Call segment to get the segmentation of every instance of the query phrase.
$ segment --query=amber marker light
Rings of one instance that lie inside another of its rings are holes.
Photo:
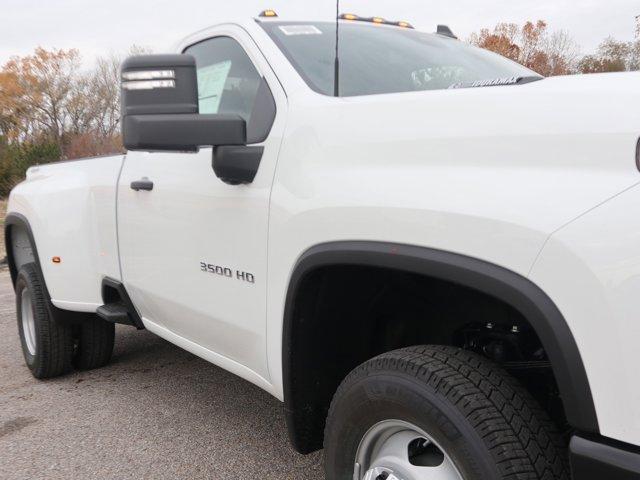
[[[385,20],[383,18],[379,17],[373,17],[372,20],[372,22],[377,24],[381,24],[385,23]]]
[[[55,256],[52,258],[52,262],[57,264],[61,263],[61,258],[57,256]]]
[[[259,16],[262,17],[276,17],[278,16],[276,12],[273,10],[269,9],[261,12]]]
[[[345,20],[358,20],[359,17],[357,15],[349,13],[341,15],[343,16],[340,17]]]

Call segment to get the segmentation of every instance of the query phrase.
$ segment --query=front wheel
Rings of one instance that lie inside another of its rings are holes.
[[[345,379],[334,396],[325,429],[325,470],[327,480],[503,480],[519,478],[535,480],[565,480],[569,479],[564,442],[547,416],[523,387],[498,366],[473,353],[449,346],[420,346],[389,352],[362,364]]]

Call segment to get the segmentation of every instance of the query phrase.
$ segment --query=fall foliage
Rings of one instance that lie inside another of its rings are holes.
[[[475,45],[493,51],[513,60],[545,76],[563,75],[573,73],[576,65],[579,51],[577,44],[572,40],[566,32],[561,31],[550,34],[547,25],[544,21],[540,20],[535,23],[527,22],[521,27],[515,24],[500,23],[493,29],[482,29],[479,33],[471,35],[470,42]]]
[[[119,69],[122,58],[114,55],[97,59],[94,68],[83,72],[78,50],[46,50],[38,47],[32,55],[11,58],[0,70],[0,198],[6,195],[12,186],[24,176],[24,171],[31,165],[53,161],[122,152],[119,128],[120,107],[119,102]],[[139,53],[144,50],[135,47],[128,53]]]
[[[469,42],[475,45],[495,52],[513,60],[545,76],[565,75],[583,73],[601,73],[640,70],[640,20],[636,30],[636,40],[627,42],[618,41],[611,37],[604,40],[595,53],[581,58],[579,46],[566,31],[550,32],[547,23],[542,20],[535,22],[527,22],[521,26],[511,23],[501,23],[490,29],[486,28],[470,36]]]
[[[609,37],[600,44],[596,54],[586,56],[579,62],[579,71],[582,73],[591,73],[612,72],[640,70],[640,38],[634,42],[621,42]]]

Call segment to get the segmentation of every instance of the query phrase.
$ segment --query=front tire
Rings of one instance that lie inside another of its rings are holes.
[[[18,274],[15,287],[16,295],[16,306],[19,334],[25,360],[34,377],[41,379],[54,377],[68,372],[71,368],[71,361],[73,353],[73,340],[71,328],[55,321],[50,315],[44,288],[37,266],[33,263],[23,265]]]
[[[518,478],[534,480],[567,480],[569,476],[566,460],[566,447],[552,422],[523,387],[498,366],[471,352],[449,346],[420,346],[389,352],[364,363],[348,375],[335,394],[328,416],[325,432],[325,471],[328,480],[375,480],[379,479],[426,480],[433,478],[452,480],[504,480]]]

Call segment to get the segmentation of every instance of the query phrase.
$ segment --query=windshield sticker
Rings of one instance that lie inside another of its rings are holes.
[[[280,30],[286,35],[290,36],[295,35],[321,35],[322,31],[313,25],[288,25],[286,26],[279,26]]]
[[[201,68],[197,70],[197,78],[199,97],[199,113],[204,114],[213,114],[217,113],[225,84],[231,68],[231,60],[225,61]]]

